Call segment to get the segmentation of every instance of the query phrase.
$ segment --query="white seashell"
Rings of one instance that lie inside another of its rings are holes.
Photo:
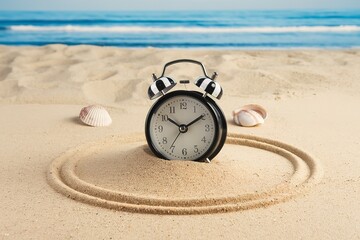
[[[81,109],[79,116],[80,120],[84,123],[88,125],[96,127],[101,126],[107,126],[111,124],[112,120],[109,114],[105,108],[101,106],[97,105],[91,105]]]
[[[248,127],[257,126],[255,125],[263,124],[267,116],[267,114],[266,110],[262,107],[258,105],[254,104],[250,104],[242,107],[233,111],[233,118],[235,123],[241,126]]]

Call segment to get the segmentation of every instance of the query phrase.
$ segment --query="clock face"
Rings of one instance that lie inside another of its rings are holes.
[[[149,117],[148,129],[151,143],[153,148],[167,159],[194,160],[200,158],[211,149],[215,140],[217,131],[215,116],[211,109],[202,101],[192,96],[179,94],[181,95],[176,95],[160,102],[160,104],[154,109]]]

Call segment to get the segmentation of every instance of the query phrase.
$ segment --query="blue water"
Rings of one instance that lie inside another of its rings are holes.
[[[9,45],[42,45],[58,43],[71,45],[82,44],[90,44],[104,46],[135,47],[188,48],[280,48],[343,48],[360,47],[360,10],[334,11],[290,11],[197,11],[187,12],[13,12],[0,12],[0,44]]]

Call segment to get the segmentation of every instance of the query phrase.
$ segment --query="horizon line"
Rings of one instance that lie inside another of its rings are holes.
[[[184,12],[203,11],[214,12],[227,11],[231,12],[240,11],[356,11],[360,10],[360,8],[284,8],[262,9],[258,9],[252,8],[254,9],[188,9],[190,10],[182,9],[127,9],[123,9],[115,10],[111,9],[107,10],[104,9],[100,10],[91,10],[63,9],[6,9],[0,9],[0,12],[57,12],[143,12]]]

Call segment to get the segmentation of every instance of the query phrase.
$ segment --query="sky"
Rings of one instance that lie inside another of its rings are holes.
[[[43,0],[0,0],[0,10],[44,10],[87,11],[115,11],[138,10],[245,10],[256,9],[260,10],[275,9],[333,9],[360,9],[360,0],[212,0],[157,0],[132,0],[130,1],[120,0]]]

